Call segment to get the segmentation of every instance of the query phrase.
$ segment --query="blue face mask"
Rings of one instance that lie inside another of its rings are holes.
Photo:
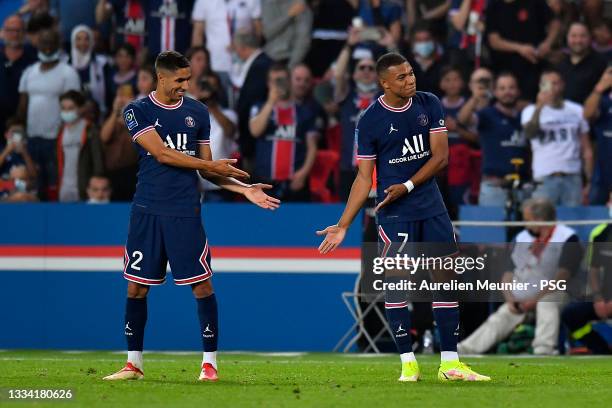
[[[422,42],[415,42],[413,46],[413,52],[419,56],[425,58],[429,57],[434,51],[435,49],[435,45],[433,41],[424,41]]]

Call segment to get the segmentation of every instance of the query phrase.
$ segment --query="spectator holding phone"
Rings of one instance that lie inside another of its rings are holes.
[[[6,130],[4,135],[6,140],[6,144],[4,148],[0,153],[0,179],[8,179],[12,167],[16,165],[25,165],[29,178],[33,179],[36,175],[36,167],[28,151],[25,130],[25,124],[16,118],[10,118],[6,124]]]
[[[582,106],[563,98],[565,84],[559,71],[548,69],[541,74],[540,87],[536,103],[526,107],[521,114],[521,121],[525,134],[530,141],[533,157],[532,163],[533,179],[539,183],[533,197],[546,197],[556,205],[577,206],[587,200],[593,171],[593,152],[589,135],[589,125],[584,119]],[[583,175],[586,182],[583,186]]]

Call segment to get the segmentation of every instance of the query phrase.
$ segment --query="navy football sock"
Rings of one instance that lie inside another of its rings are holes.
[[[143,351],[144,332],[147,318],[147,297],[144,298],[127,298],[125,313],[125,334],[127,342],[128,351]]]
[[[447,351],[456,352],[457,348],[459,321],[459,309],[458,302],[433,302],[432,304],[434,317],[439,331],[440,343],[440,350],[443,352]]]
[[[412,341],[410,332],[411,328],[410,312],[408,309],[406,301],[406,305],[398,307],[389,307],[389,303],[385,305],[386,316],[392,332],[394,340],[400,354],[408,353],[412,352]]]
[[[200,323],[203,348],[203,352],[212,352],[217,351],[218,339],[218,316],[217,303],[215,293],[205,298],[196,298],[198,310],[198,315]]]

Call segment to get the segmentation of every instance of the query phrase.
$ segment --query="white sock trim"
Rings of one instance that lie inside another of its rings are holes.
[[[143,370],[143,362],[142,351],[128,351],[128,355],[127,360],[129,362],[134,366],[141,370]]]
[[[441,361],[451,361],[458,360],[459,358],[458,353],[454,351],[442,351],[441,354]]]
[[[414,353],[412,352],[407,352],[409,353],[404,353],[400,354],[400,358],[402,363],[411,362],[416,362],[416,358]]]
[[[215,352],[203,352],[203,359],[202,364],[208,363],[212,365],[215,369],[216,371],[217,367],[217,362],[216,360],[217,354],[216,350]]]

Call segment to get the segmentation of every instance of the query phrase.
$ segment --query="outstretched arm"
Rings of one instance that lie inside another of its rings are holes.
[[[319,247],[320,254],[326,254],[332,251],[342,243],[347,230],[362,207],[367,199],[372,185],[372,176],[375,164],[375,160],[359,160],[358,173],[353,183],[348,200],[343,213],[340,219],[336,225],[330,226],[321,231],[317,231],[317,235],[326,236]]]

